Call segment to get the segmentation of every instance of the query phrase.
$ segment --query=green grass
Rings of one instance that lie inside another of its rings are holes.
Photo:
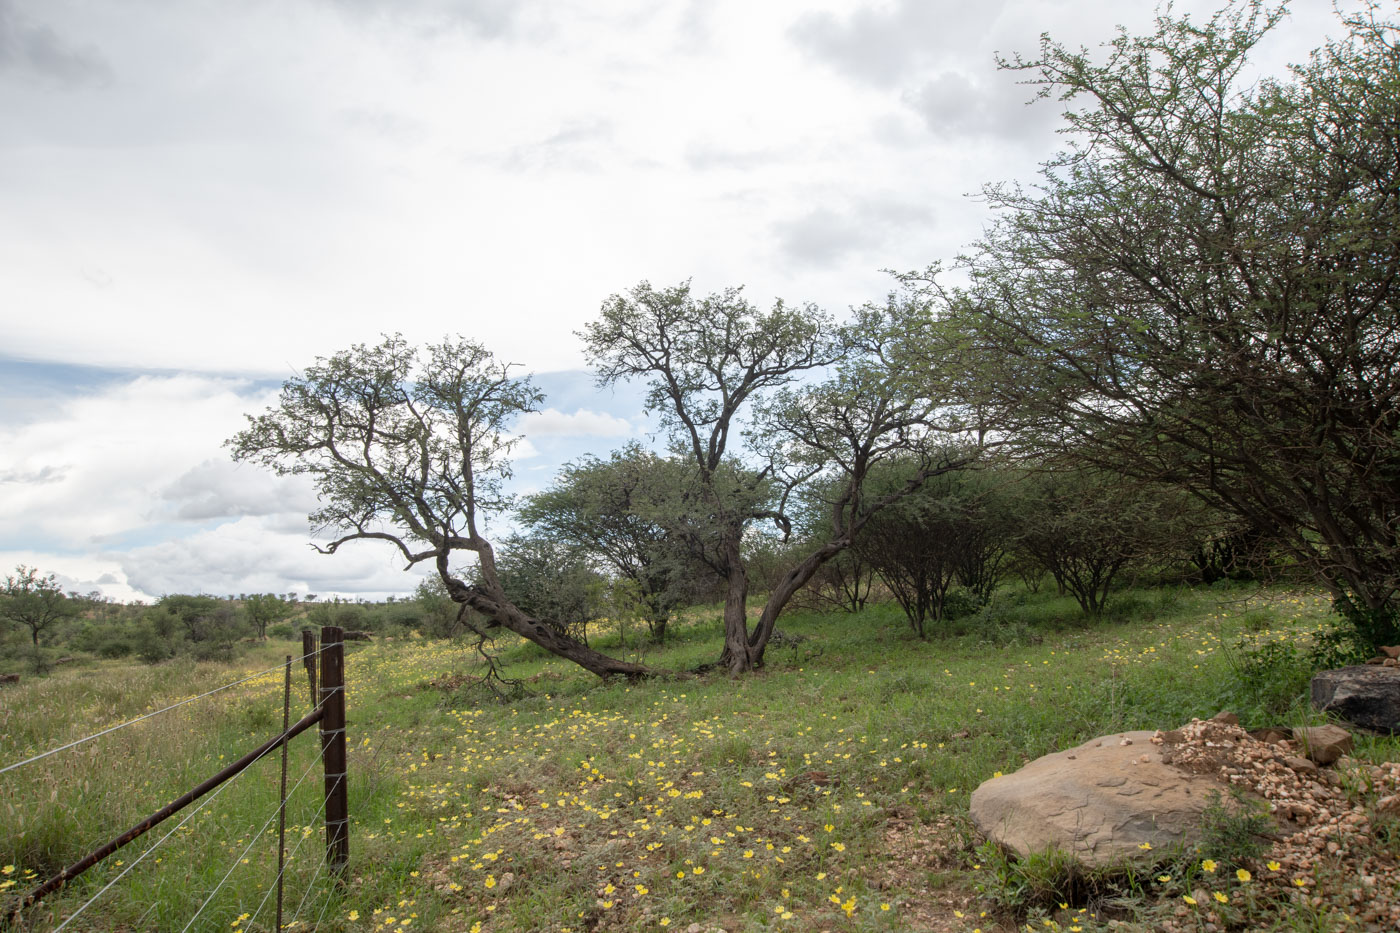
[[[899,611],[881,605],[858,615],[799,613],[783,617],[781,631],[802,637],[769,652],[765,671],[745,678],[684,673],[717,656],[721,642],[718,609],[688,613],[665,648],[642,645],[633,626],[625,653],[608,625],[593,628],[591,643],[675,674],[640,683],[602,682],[513,638],[498,642],[505,675],[524,680],[531,694],[506,705],[468,687],[440,690],[443,675],[481,673],[473,652],[459,645],[410,638],[353,647],[347,659],[352,830],[350,876],[344,889],[315,882],[299,918],[326,930],[683,930],[693,923],[730,930],[845,930],[972,929],[1024,923],[1027,906],[1008,903],[1006,886],[1026,880],[1010,865],[998,882],[965,821],[968,796],[980,782],[1041,755],[1110,731],[1171,726],[1230,707],[1250,726],[1318,720],[1297,695],[1279,691],[1277,676],[1244,671],[1255,645],[1300,645],[1327,617],[1318,595],[1236,589],[1128,591],[1103,622],[1087,622],[1069,600],[1007,593],[981,614],[956,621],[925,643],[913,638]],[[13,865],[11,894],[123,829],[271,733],[280,725],[281,678],[272,676],[0,777],[0,864]],[[241,664],[132,667],[105,664],[22,685],[0,697],[0,765],[262,667],[299,648],[275,643]],[[276,805],[276,764],[266,761],[104,896],[101,917],[81,918],[68,929],[180,929]],[[250,919],[275,872],[275,841],[265,833],[194,928],[208,930],[271,929],[270,909]],[[312,827],[288,880],[290,916],[323,852],[315,769],[293,802],[289,824]],[[1153,916],[1151,884],[1111,912],[1095,901],[1078,925]],[[51,903],[53,916],[65,916],[121,870],[105,863]],[[1395,758],[1395,740],[1361,739],[1357,757]],[[314,761],[314,738],[294,742],[292,779]],[[1282,915],[1264,903],[1247,920],[1264,930]],[[1034,883],[1053,889],[1055,867],[1030,865]],[[294,710],[305,706],[304,674],[294,677]],[[1269,670],[1292,670],[1298,659],[1281,655]]]

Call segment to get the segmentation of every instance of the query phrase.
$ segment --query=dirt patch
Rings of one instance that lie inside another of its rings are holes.
[[[912,929],[937,933],[961,933],[977,925],[987,930],[997,929],[996,922],[989,916],[980,916],[983,911],[969,877],[960,871],[968,848],[956,823],[950,816],[925,825],[897,813],[890,816],[883,833],[883,866],[876,880],[877,888],[900,893],[900,917]]]

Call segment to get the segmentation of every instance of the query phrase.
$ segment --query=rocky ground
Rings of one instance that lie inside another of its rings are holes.
[[[1349,905],[1349,916],[1364,930],[1400,930],[1400,762],[1372,764],[1347,757],[1351,738],[1337,726],[1305,730],[1263,730],[1250,735],[1225,714],[1210,721],[1197,720],[1179,729],[1156,734],[1151,741],[1160,747],[1165,761],[1201,773],[1212,773],[1231,785],[1259,795],[1267,802],[1278,829],[1252,880],[1304,913],[1324,912],[1328,905]],[[1225,929],[1229,920],[1203,889],[1192,906],[1183,902],[1168,930]]]

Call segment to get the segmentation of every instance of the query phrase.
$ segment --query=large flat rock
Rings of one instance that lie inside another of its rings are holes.
[[[1400,668],[1387,667],[1376,665],[1361,665],[1319,672],[1312,678],[1310,691],[1312,703],[1316,709],[1337,714],[1351,723],[1374,732],[1385,733],[1400,732]]]
[[[970,817],[985,836],[1022,856],[1055,848],[1071,854],[1088,867],[1097,867],[1144,855],[1143,843],[1155,848],[1197,840],[1201,815],[1215,795],[1226,797],[1228,787],[1212,774],[1194,772],[1163,762],[1161,747],[1152,743],[1153,731],[1131,731],[1094,739],[1078,747],[1039,758],[1016,772],[984,782],[971,796]]]

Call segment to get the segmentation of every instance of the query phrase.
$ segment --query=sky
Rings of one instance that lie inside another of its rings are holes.
[[[1061,147],[1059,108],[996,66],[996,55],[1033,54],[1043,31],[1069,46],[1099,47],[1120,24],[1136,33],[1152,23],[1151,2],[1086,0],[826,0],[243,0],[0,0],[0,577],[21,563],[54,573],[66,588],[131,601],[175,593],[293,592],[376,599],[417,585],[389,547],[366,542],[327,557],[313,551],[306,515],[317,503],[309,485],[232,462],[223,442],[274,400],[279,384],[319,357],[396,332],[418,343],[462,333],[533,374],[549,398],[519,425],[516,492],[541,490],[565,461],[613,450],[651,430],[637,390],[595,390],[576,335],[608,297],[646,280],[660,287],[686,280],[701,294],[740,284],[754,304],[814,302],[837,313],[887,294],[893,271],[946,262],[974,241],[991,217],[976,193],[992,181],[1033,181],[1037,166]],[[1329,2],[1295,0],[1293,12],[1254,54],[1258,73],[1279,75],[1340,28]],[[1205,19],[1216,4],[1179,1],[1174,9]]]

